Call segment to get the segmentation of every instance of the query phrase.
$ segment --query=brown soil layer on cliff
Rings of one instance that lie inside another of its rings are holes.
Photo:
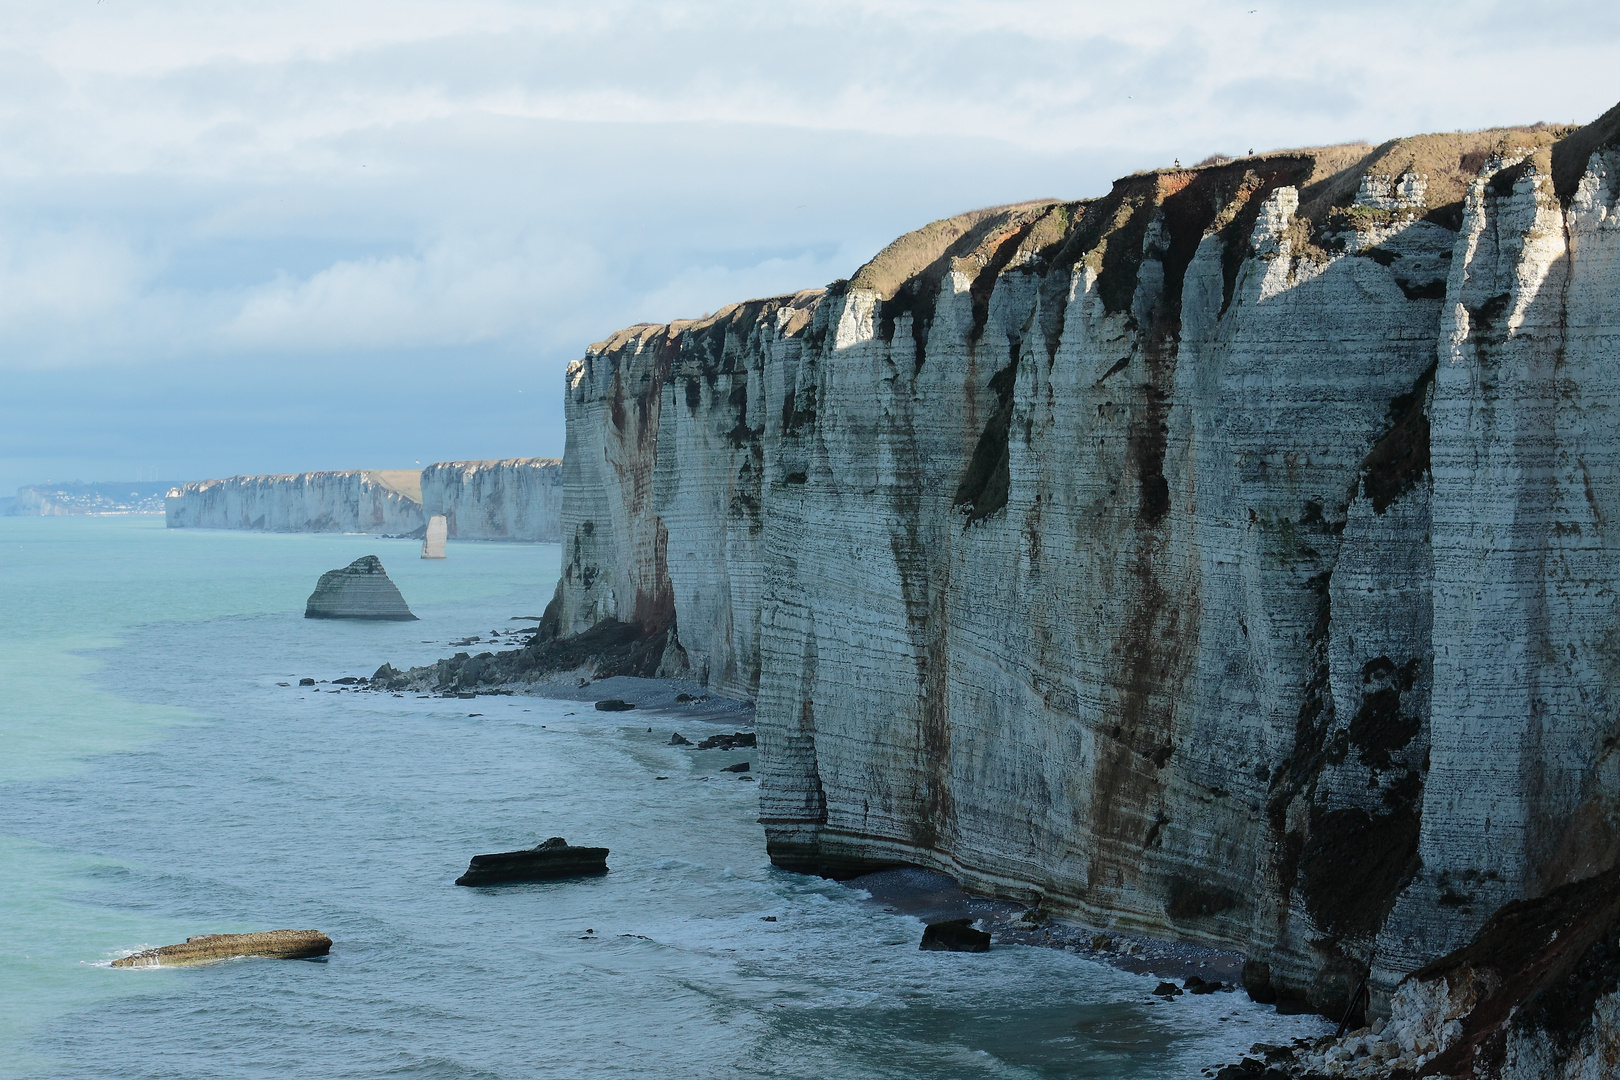
[[[1035,200],[1027,202],[980,209],[932,222],[893,241],[859,269],[849,281],[849,288],[874,291],[883,301],[893,299],[901,287],[935,266],[949,253],[966,258],[972,251],[955,251],[964,237],[978,233],[985,224],[1015,218],[1028,211],[1052,205],[1054,200]]]
[[[418,504],[422,503],[421,480],[421,470],[401,469],[397,470],[364,470],[364,475],[377,484]]]

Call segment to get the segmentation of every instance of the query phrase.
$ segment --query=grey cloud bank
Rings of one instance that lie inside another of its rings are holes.
[[[957,210],[1033,197],[1098,194],[1121,172],[1212,153],[1493,123],[1591,118],[1611,103],[1617,17],[1601,5],[1544,6],[1530,16],[1504,4],[1426,11],[1373,3],[1339,16],[1301,5],[1141,5],[1129,11],[1075,4],[600,5],[436,4],[164,4],[111,0],[99,5],[6,4],[0,73],[0,490],[43,479],[219,475],[561,453],[563,364],[625,323],[700,315],[740,296],[773,294],[846,276],[895,234]],[[1557,70],[1560,79],[1481,79],[1481,71]]]

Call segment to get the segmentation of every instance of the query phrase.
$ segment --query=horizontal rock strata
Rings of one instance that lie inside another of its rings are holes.
[[[345,470],[281,475],[245,476],[185,483],[170,490],[166,498],[166,525],[171,528],[243,529],[277,532],[416,533],[425,526],[418,473],[414,470]]]
[[[219,934],[191,937],[184,943],[147,950],[112,961],[114,967],[182,966],[213,962],[243,956],[254,956],[291,959],[304,959],[328,955],[333,942],[327,935],[317,930],[284,930],[242,934]]]
[[[357,559],[347,567],[326,572],[321,577],[306,604],[305,618],[313,619],[338,619],[388,621],[416,621],[398,589],[390,579],[376,556],[369,555]]]
[[[427,515],[445,515],[450,538],[557,542],[561,539],[560,525],[563,490],[561,462],[557,459],[526,458],[488,461],[439,462],[424,469],[421,475],[422,501]]]
[[[727,308],[704,320],[632,327],[592,347],[566,373],[562,581],[534,642],[521,652],[442,661],[430,674],[439,686],[528,678],[547,668],[679,674],[756,701],[765,839],[777,865],[839,876],[905,863],[1090,923],[1246,952],[1250,993],[1344,1015],[1368,988],[1377,1015],[1402,977],[1467,940],[1497,907],[1609,868],[1620,855],[1619,731],[1620,461],[1620,109],[1586,129],[1518,128],[1273,154],[1127,177],[1100,199],[1004,206],[938,222],[893,243],[847,282]]]

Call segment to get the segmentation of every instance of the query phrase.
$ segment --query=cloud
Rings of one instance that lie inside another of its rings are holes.
[[[589,250],[562,251],[535,241],[512,243],[501,238],[458,236],[437,242],[422,253],[339,261],[307,277],[280,274],[271,282],[242,291],[234,316],[221,330],[221,345],[255,351],[334,352],[478,345],[541,332],[535,316],[542,303],[589,302],[582,286],[601,279]]]
[[[33,445],[140,446],[148,464],[170,447],[179,472],[219,472],[210,458],[291,468],[293,418],[252,407],[268,376],[393,373],[408,384],[429,381],[450,362],[490,378],[556,385],[567,359],[624,323],[710,312],[733,300],[814,286],[847,274],[896,234],[957,210],[1033,197],[1095,195],[1122,172],[1211,154],[1513,122],[1589,118],[1609,107],[1620,14],[1601,3],[1439,5],[1167,0],[1128,5],[1062,0],[828,0],[822,3],[440,0],[130,0],[48,5],[0,1],[0,384],[69,403],[49,414],[0,393],[11,471]],[[446,422],[446,402],[403,397],[353,435],[393,446],[391,424],[466,441],[424,452],[465,456],[561,448],[555,413],[527,412],[524,431]],[[315,427],[297,429],[298,465],[357,450]],[[205,442],[153,430],[150,407],[121,416],[116,401],[162,401],[166,425],[211,433]],[[70,403],[93,383],[107,401],[75,412]]]

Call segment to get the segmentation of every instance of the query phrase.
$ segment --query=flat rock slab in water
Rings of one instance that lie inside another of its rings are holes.
[[[991,934],[973,928],[972,920],[962,919],[933,923],[926,926],[919,948],[924,951],[986,952],[990,948]]]
[[[356,560],[347,567],[329,571],[322,575],[306,604],[305,618],[404,621],[416,620],[398,589],[388,577],[377,556],[369,555]]]
[[[477,855],[472,858],[466,873],[454,882],[460,886],[477,886],[550,880],[597,875],[607,873],[606,859],[610,849],[599,847],[577,847],[568,845],[565,839],[555,836],[533,849]]]
[[[243,956],[258,956],[274,958],[304,959],[328,955],[332,945],[331,938],[318,930],[282,930],[242,934],[216,934],[191,937],[186,942],[148,950],[113,961],[113,967],[175,966],[201,964]]]

